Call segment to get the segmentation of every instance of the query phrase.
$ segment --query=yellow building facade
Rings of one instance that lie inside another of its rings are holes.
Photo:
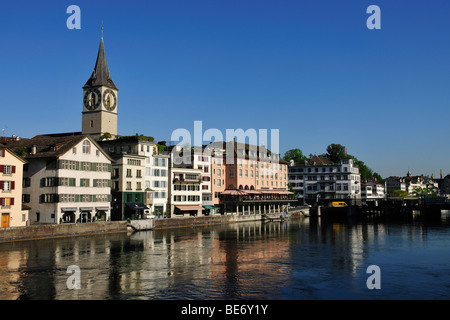
[[[0,215],[1,217],[0,228],[26,226],[28,221],[28,210],[22,210],[22,194],[23,172],[23,167],[26,161],[16,154],[7,148],[0,148]]]

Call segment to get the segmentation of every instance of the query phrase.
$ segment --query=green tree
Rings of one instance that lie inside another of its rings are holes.
[[[353,159],[354,165],[358,166],[362,181],[376,180],[381,181],[382,179],[380,175],[376,173],[363,162],[356,157],[352,155],[347,154],[345,146],[338,144],[330,144],[326,150],[327,152],[325,156],[335,163],[339,163],[342,159],[349,158]]]
[[[389,190],[388,193],[390,197],[408,197],[408,195],[409,195],[407,191],[401,190]]]
[[[373,175],[373,177],[375,181],[381,181],[383,180],[381,176],[381,175],[376,172],[374,172]]]
[[[358,166],[360,175],[361,175],[361,180],[364,181],[373,180],[374,173],[373,172],[370,168],[366,166],[364,162],[359,160],[355,157],[353,156],[349,156],[354,160],[354,164]]]
[[[436,197],[438,196],[437,192],[433,189],[427,186],[427,187],[424,188],[420,187],[415,187],[412,192],[414,196],[419,197],[431,198]]]
[[[109,132],[105,132],[104,134],[100,136],[100,140],[109,140],[113,137],[112,136]]]
[[[326,156],[332,161],[335,163],[338,163],[343,159],[347,157],[348,157],[346,153],[345,146],[343,146],[340,144],[330,144],[327,148],[326,150],[327,152]]]
[[[294,149],[291,149],[285,152],[283,159],[286,161],[294,160],[294,162],[302,162],[308,159],[305,155],[304,157],[302,150],[298,148]]]

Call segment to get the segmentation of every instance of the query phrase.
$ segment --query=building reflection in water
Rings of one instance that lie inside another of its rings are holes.
[[[402,224],[329,222],[325,220],[305,218],[282,223],[278,222],[251,222],[203,227],[160,230],[136,233],[122,233],[80,237],[6,243],[0,243],[0,299],[268,299],[334,298],[340,289],[340,298],[355,297],[365,286],[367,267],[380,261],[382,255],[393,247],[398,250],[424,247],[434,226],[423,222],[413,225]],[[67,268],[72,265],[80,266],[81,274],[81,290],[71,290],[67,289]],[[438,226],[447,225],[450,220],[442,220]],[[432,240],[437,238],[432,232]]]

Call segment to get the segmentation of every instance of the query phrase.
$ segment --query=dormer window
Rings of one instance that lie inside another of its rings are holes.
[[[91,146],[90,142],[87,140],[86,139],[83,143],[82,148],[84,154],[90,154],[90,150]]]

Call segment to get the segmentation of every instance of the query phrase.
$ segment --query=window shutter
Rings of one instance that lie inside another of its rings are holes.
[[[10,204],[11,206],[14,205],[14,198],[10,198]]]
[[[15,190],[15,181],[11,181],[11,190]]]
[[[16,166],[13,165],[11,171],[13,174],[16,173]]]
[[[4,173],[4,165],[0,165],[0,173]]]
[[[3,190],[4,186],[4,182],[2,181],[0,181],[0,190]]]

